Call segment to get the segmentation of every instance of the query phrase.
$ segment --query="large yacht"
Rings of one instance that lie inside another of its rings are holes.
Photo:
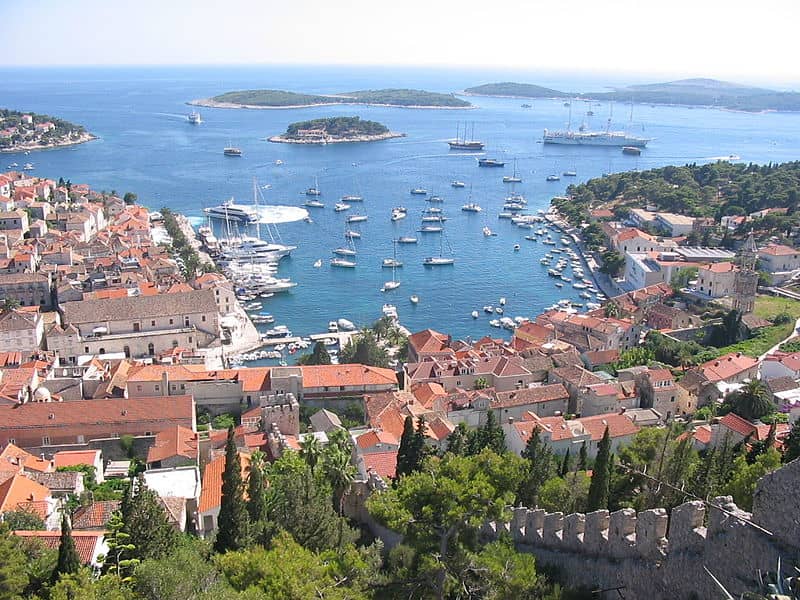
[[[275,262],[288,255],[297,248],[294,246],[265,241],[259,238],[250,236],[244,236],[225,243],[220,253],[223,260],[233,260],[249,262]]]
[[[193,125],[202,123],[202,119],[200,113],[197,111],[192,111],[188,116],[188,122]]]
[[[218,206],[205,208],[204,213],[210,217],[225,220],[247,224],[251,224],[258,221],[258,216],[255,206],[236,204],[232,198]]]

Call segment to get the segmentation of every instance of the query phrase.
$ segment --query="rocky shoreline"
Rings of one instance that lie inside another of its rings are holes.
[[[0,153],[12,153],[25,152],[39,150],[49,150],[81,144],[98,138],[96,136],[90,133],[83,134],[77,139],[48,144],[30,143],[19,144],[13,147],[0,149]]]
[[[406,137],[406,133],[388,132],[383,134],[371,135],[361,135],[344,138],[331,136],[320,139],[313,139],[291,138],[287,137],[283,134],[276,136],[269,137],[267,141],[275,143],[282,143],[306,145],[322,145],[340,143],[354,143],[379,141],[396,138]]]
[[[341,105],[367,106],[412,109],[447,110],[465,110],[479,108],[473,105],[462,107],[436,106],[434,105],[407,105],[379,103],[356,102],[358,101],[348,102],[312,103],[308,104],[277,106],[268,106],[218,102],[211,99],[197,99],[186,102],[187,105],[211,108],[238,109],[273,110],[310,108],[324,106]]]

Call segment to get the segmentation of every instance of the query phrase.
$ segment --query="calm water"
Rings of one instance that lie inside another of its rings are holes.
[[[567,185],[609,172],[711,160],[734,154],[753,162],[794,160],[800,135],[800,114],[749,114],[678,107],[635,106],[629,131],[655,138],[639,158],[623,156],[618,149],[551,147],[537,143],[543,128],[564,127],[569,113],[560,101],[534,100],[532,109],[523,109],[519,99],[471,98],[478,110],[461,111],[342,106],[289,110],[240,110],[202,109],[203,125],[188,125],[186,101],[236,89],[264,87],[322,93],[384,87],[411,87],[447,92],[488,81],[521,80],[576,91],[630,82],[550,75],[397,69],[240,67],[236,68],[105,69],[1,71],[0,106],[52,114],[84,125],[100,139],[77,147],[22,155],[0,154],[0,169],[13,162],[35,162],[37,175],[88,183],[96,189],[137,192],[140,202],[154,209],[165,206],[199,219],[203,208],[233,196],[244,203],[252,200],[252,177],[273,187],[264,194],[269,203],[300,206],[306,199],[302,192],[318,178],[326,208],[311,209],[314,223],[295,222],[279,226],[283,240],[300,246],[293,256],[281,263],[280,274],[299,283],[293,292],[265,301],[265,309],[299,335],[323,331],[329,320],[344,317],[363,325],[379,317],[383,302],[396,303],[403,323],[413,330],[431,326],[464,337],[500,332],[489,327],[486,314],[473,321],[470,312],[507,297],[506,316],[533,315],[574,291],[557,289],[538,260],[549,247],[523,240],[528,232],[496,217],[511,186],[501,183],[502,174],[511,172],[514,158],[524,182],[516,188],[526,196],[531,210],[546,209],[552,196],[564,193]],[[383,123],[408,137],[379,143],[314,147],[266,143],[265,138],[284,131],[289,122],[332,115],[356,115]],[[422,257],[439,253],[439,236],[418,234],[420,245],[398,247],[400,289],[384,294],[378,290],[392,273],[380,267],[381,259],[392,255],[391,239],[415,231],[427,202],[409,194],[410,187],[422,186],[444,197],[447,239],[457,258],[455,267],[423,268]],[[353,270],[331,269],[327,263],[332,248],[342,245],[346,213],[334,213],[333,205],[341,195],[361,193],[366,201],[350,210],[369,214],[369,221],[359,225],[364,237],[356,242],[358,267]],[[449,152],[445,142],[465,120],[474,125],[476,137],[488,143],[485,155],[507,159],[506,169],[478,169],[475,156]],[[572,108],[574,125],[588,109],[596,112],[588,124],[600,129],[609,115],[609,107],[575,101]],[[481,214],[464,213],[459,209],[469,198],[471,186],[473,199],[485,209]],[[394,224],[388,220],[392,206],[407,206],[409,217]],[[629,107],[617,105],[614,121],[622,129],[630,118]],[[223,157],[222,148],[231,142],[244,150],[241,159]],[[579,176],[548,183],[545,176],[573,169]],[[455,178],[467,182],[467,189],[452,189],[448,183]],[[488,224],[499,236],[485,239],[480,231]],[[407,300],[412,293],[422,299],[416,307]],[[324,264],[319,270],[311,266],[320,257]]]

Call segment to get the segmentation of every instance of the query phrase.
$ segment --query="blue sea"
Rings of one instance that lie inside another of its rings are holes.
[[[614,127],[654,139],[639,157],[623,156],[618,149],[545,146],[538,142],[544,128],[563,128],[570,116],[562,101],[472,97],[476,110],[435,110],[348,106],[332,106],[285,110],[200,109],[204,121],[199,127],[187,123],[187,101],[237,89],[272,88],[321,94],[396,86],[448,92],[491,81],[526,81],[578,93],[626,83],[618,75],[490,72],[440,69],[263,66],[245,67],[30,69],[0,69],[0,106],[54,115],[85,126],[99,139],[78,146],[23,155],[1,154],[0,164],[34,162],[36,175],[89,183],[94,189],[136,192],[140,202],[154,210],[166,206],[201,221],[202,209],[232,197],[245,204],[252,201],[254,176],[263,187],[264,199],[272,205],[301,206],[306,199],[303,193],[317,178],[325,209],[310,209],[314,223],[299,221],[278,225],[283,240],[299,247],[280,267],[280,274],[300,284],[291,292],[265,301],[264,309],[298,335],[324,331],[329,321],[342,317],[364,326],[379,318],[384,302],[396,304],[402,324],[415,331],[429,326],[464,338],[501,333],[490,327],[481,307],[506,297],[506,316],[533,316],[562,297],[578,298],[568,284],[560,291],[538,261],[549,247],[523,239],[529,232],[496,217],[511,187],[500,180],[512,171],[514,158],[523,181],[517,188],[528,200],[531,211],[548,208],[551,197],[565,193],[567,185],[612,172],[694,162],[707,162],[734,155],[747,162],[778,162],[798,159],[800,114],[756,114],[673,106],[572,104],[573,128],[586,118],[591,128],[603,128],[612,111]],[[335,115],[354,115],[381,122],[407,137],[374,143],[303,146],[269,143],[265,138],[283,132],[289,122]],[[421,211],[429,204],[408,190],[419,185],[444,198],[447,241],[457,261],[454,267],[424,268],[422,258],[440,252],[439,235],[418,234],[419,246],[398,246],[400,288],[385,294],[379,290],[392,273],[381,267],[381,259],[392,256],[392,239],[418,229]],[[366,200],[350,209],[369,215],[356,242],[358,267],[353,270],[328,267],[332,249],[342,245],[347,212],[334,213],[333,205],[342,195],[360,193]],[[484,154],[473,155],[449,151],[446,143],[465,122],[487,146]],[[506,169],[477,168],[478,155],[506,159]],[[463,213],[460,208],[470,197],[484,208],[483,214]],[[408,207],[408,219],[390,223],[392,206]],[[230,143],[242,148],[244,156],[237,159],[223,156],[222,149]],[[545,182],[547,175],[573,170],[578,177]],[[480,231],[487,224],[499,235],[487,239]],[[465,181],[466,189],[450,188],[453,179]],[[420,297],[419,305],[409,303],[412,293]],[[323,259],[323,268],[312,268],[316,259]],[[476,321],[469,314],[475,309],[481,313]]]

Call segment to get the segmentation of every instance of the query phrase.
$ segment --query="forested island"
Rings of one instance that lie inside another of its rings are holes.
[[[81,126],[51,116],[32,113],[25,113],[8,109],[0,109],[0,152],[12,152],[51,148],[82,143],[95,138],[89,133]]]
[[[465,93],[470,95],[509,96],[531,98],[553,98],[576,97],[589,100],[629,102],[697,106],[709,106],[733,110],[752,111],[800,111],[800,92],[784,92],[763,88],[747,86],[713,79],[695,78],[662,83],[628,86],[608,92],[570,93],[530,84],[508,82],[485,84],[465,89]]]
[[[292,123],[283,134],[268,138],[272,142],[306,144],[320,144],[376,141],[405,136],[405,134],[390,131],[385,125],[375,121],[363,120],[356,116],[354,117],[333,117],[316,119]]]
[[[415,108],[439,108],[456,109],[471,108],[472,104],[453,95],[412,89],[387,89],[354,91],[331,95],[313,95],[281,90],[268,90],[248,90],[228,92],[211,98],[189,101],[191,105],[221,108],[296,108],[334,104],[357,104]]]

